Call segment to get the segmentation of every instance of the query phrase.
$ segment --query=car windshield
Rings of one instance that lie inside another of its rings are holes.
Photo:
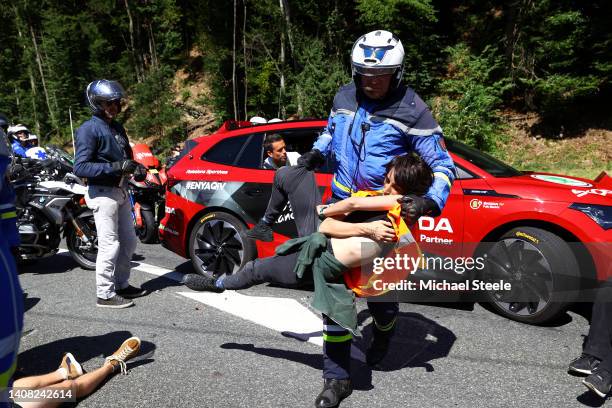
[[[449,151],[487,172],[495,177],[510,177],[519,176],[523,174],[522,172],[485,153],[458,141],[448,138],[444,138]]]

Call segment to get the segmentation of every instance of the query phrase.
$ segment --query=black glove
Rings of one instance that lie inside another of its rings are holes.
[[[133,173],[133,177],[136,182],[141,182],[145,180],[147,176],[147,170],[143,165],[139,164],[136,168]]]
[[[119,175],[133,174],[136,169],[140,164],[133,160],[121,160],[123,161],[112,162],[112,168],[113,172]]]
[[[440,210],[438,208],[436,203],[431,199],[411,194],[398,199],[401,206],[401,217],[410,225],[414,224],[421,216],[436,216],[440,214]]]
[[[311,171],[320,166],[325,162],[324,157],[318,149],[313,149],[308,152],[301,155],[297,162],[298,165],[303,166],[308,170]]]

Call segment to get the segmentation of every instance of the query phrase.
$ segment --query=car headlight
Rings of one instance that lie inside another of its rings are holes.
[[[591,204],[573,203],[569,208],[579,211],[583,213],[589,217],[599,225],[605,230],[612,228],[612,206],[599,205]]]

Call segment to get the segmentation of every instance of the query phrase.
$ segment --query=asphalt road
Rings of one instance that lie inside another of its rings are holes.
[[[141,360],[128,364],[129,376],[114,376],[91,396],[79,402],[78,407],[310,407],[321,388],[321,349],[318,345],[279,331],[253,321],[280,312],[273,299],[263,312],[249,320],[181,294],[191,292],[173,280],[137,270],[133,271],[131,282],[149,289],[150,295],[136,300],[136,307],[120,310],[99,309],[95,305],[95,277],[93,272],[79,269],[67,253],[58,255],[21,268],[20,281],[27,294],[25,328],[18,365],[23,374],[38,374],[56,369],[64,351],[71,351],[87,370],[95,369],[128,336],[137,335],[144,341]],[[551,327],[533,327],[507,320],[476,305],[431,305],[402,304],[398,330],[384,371],[371,371],[363,364],[363,352],[371,324],[364,301],[359,306],[365,340],[356,340],[353,356],[354,392],[341,407],[549,407],[601,406],[603,402],[590,396],[578,378],[566,374],[567,363],[580,353],[583,337],[588,331],[587,307],[576,307]],[[190,270],[190,263],[157,245],[139,245],[136,261],[183,273]],[[245,296],[294,299],[305,314],[311,292],[261,286],[240,292]]]

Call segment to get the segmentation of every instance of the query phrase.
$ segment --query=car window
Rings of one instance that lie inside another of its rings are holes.
[[[286,145],[286,152],[298,152],[299,154],[303,154],[311,150],[315,140],[318,138],[323,129],[321,128],[308,128],[306,129],[300,129],[282,130],[275,132],[268,132],[268,134],[276,133],[282,135]],[[316,172],[321,173],[333,173],[330,159],[332,155],[328,155],[328,159],[324,165]],[[265,152],[262,153],[262,164],[265,159]]]
[[[222,140],[215,145],[202,155],[200,159],[216,163],[243,167],[248,168],[259,168],[262,147],[263,133],[259,133],[226,138]]]
[[[181,159],[187,155],[190,151],[198,145],[198,141],[191,139],[189,139],[185,141],[183,149],[180,152],[178,156],[169,158],[167,162],[166,167],[168,170]]]
[[[458,166],[455,162],[455,166],[457,171],[457,179],[471,179],[475,178],[475,175],[470,172],[459,165]]]
[[[261,133],[250,135],[243,145],[243,146],[237,157],[234,165],[241,167],[247,168],[251,168],[256,169],[260,167],[260,159],[263,147],[263,140],[265,134]]]
[[[495,177],[510,177],[522,175],[522,172],[487,154],[453,139],[445,138],[445,141],[449,151],[466,160],[492,175]]]

